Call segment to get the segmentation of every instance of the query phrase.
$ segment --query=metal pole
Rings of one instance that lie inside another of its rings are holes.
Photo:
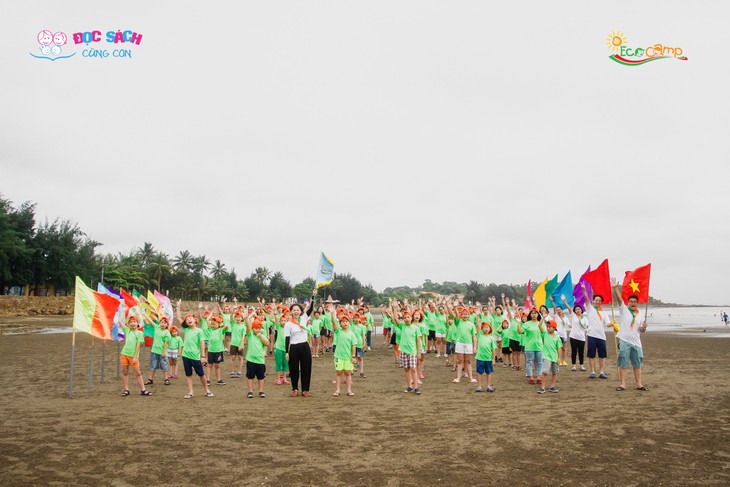
[[[101,376],[100,383],[104,384],[105,367],[105,363],[106,341],[102,341],[102,349],[101,370]]]
[[[120,343],[119,341],[116,337],[115,340],[117,344],[117,371],[116,375],[118,380],[120,377]]]
[[[90,354],[89,378],[88,383],[89,389],[93,389],[93,384],[92,380],[93,376],[94,348],[94,337],[92,337],[91,349]]]

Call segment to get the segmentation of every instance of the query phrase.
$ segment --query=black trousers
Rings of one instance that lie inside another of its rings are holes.
[[[299,387],[300,371],[301,373],[301,391],[309,391],[310,385],[312,365],[312,355],[308,342],[298,344],[290,345],[289,350],[289,371],[291,379],[292,390],[297,390]]]
[[[585,341],[579,340],[570,337],[571,355],[571,361],[574,366],[576,363],[576,354],[579,358],[579,362],[582,366],[584,362],[584,353]]]

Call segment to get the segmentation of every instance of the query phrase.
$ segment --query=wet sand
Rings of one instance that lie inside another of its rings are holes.
[[[289,398],[289,388],[267,381],[267,399],[245,399],[244,379],[228,379],[229,356],[224,365],[227,386],[212,386],[215,398],[202,398],[202,388],[196,383],[194,399],[186,401],[183,377],[164,387],[158,371],[152,397],[141,397],[135,384],[130,397],[120,398],[121,382],[116,376],[116,344],[108,343],[104,385],[100,383],[101,343],[95,343],[93,389],[88,388],[91,337],[77,334],[74,399],[68,399],[71,334],[4,335],[0,337],[0,367],[6,388],[0,399],[0,484],[5,485],[296,485],[508,485],[581,486],[730,485],[730,400],[728,339],[676,335],[646,333],[644,383],[652,390],[616,392],[615,352],[609,350],[608,380],[589,380],[586,374],[561,368],[558,394],[537,395],[521,373],[497,367],[494,376],[495,394],[475,394],[471,383],[451,384],[453,374],[440,358],[428,354],[422,396],[404,394],[404,377],[379,337],[366,357],[367,379],[355,378],[355,397],[332,397],[334,369],[330,355],[314,360],[312,398]],[[267,360],[269,377],[273,377],[274,361]],[[143,366],[148,364],[148,351],[143,351]],[[58,326],[69,326],[64,317]]]

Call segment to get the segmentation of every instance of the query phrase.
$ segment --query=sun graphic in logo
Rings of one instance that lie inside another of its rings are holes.
[[[621,32],[616,31],[609,34],[606,39],[606,44],[609,49],[615,51],[613,52],[618,52],[620,47],[621,46],[627,43],[627,37]]]

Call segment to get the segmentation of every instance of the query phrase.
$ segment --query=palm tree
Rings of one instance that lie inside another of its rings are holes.
[[[255,269],[253,274],[253,278],[259,283],[264,286],[267,286],[271,278],[271,271],[264,267],[259,267]]]
[[[191,263],[191,267],[193,272],[197,275],[202,277],[205,272],[210,269],[211,263],[204,254],[197,257],[192,258]]]
[[[213,276],[214,279],[217,278],[223,274],[226,273],[226,269],[224,264],[219,260],[216,260],[212,268],[211,272]]]
[[[142,247],[137,249],[137,254],[140,258],[143,266],[146,267],[155,254],[156,252],[152,244],[148,242],[145,242]]]
[[[190,252],[186,250],[179,252],[178,256],[174,258],[172,262],[175,270],[180,271],[190,271],[192,268],[193,258]]]
[[[150,263],[151,268],[154,277],[157,282],[157,288],[161,291],[161,279],[168,276],[172,270],[172,267],[169,261],[167,254],[159,252],[155,254]]]

